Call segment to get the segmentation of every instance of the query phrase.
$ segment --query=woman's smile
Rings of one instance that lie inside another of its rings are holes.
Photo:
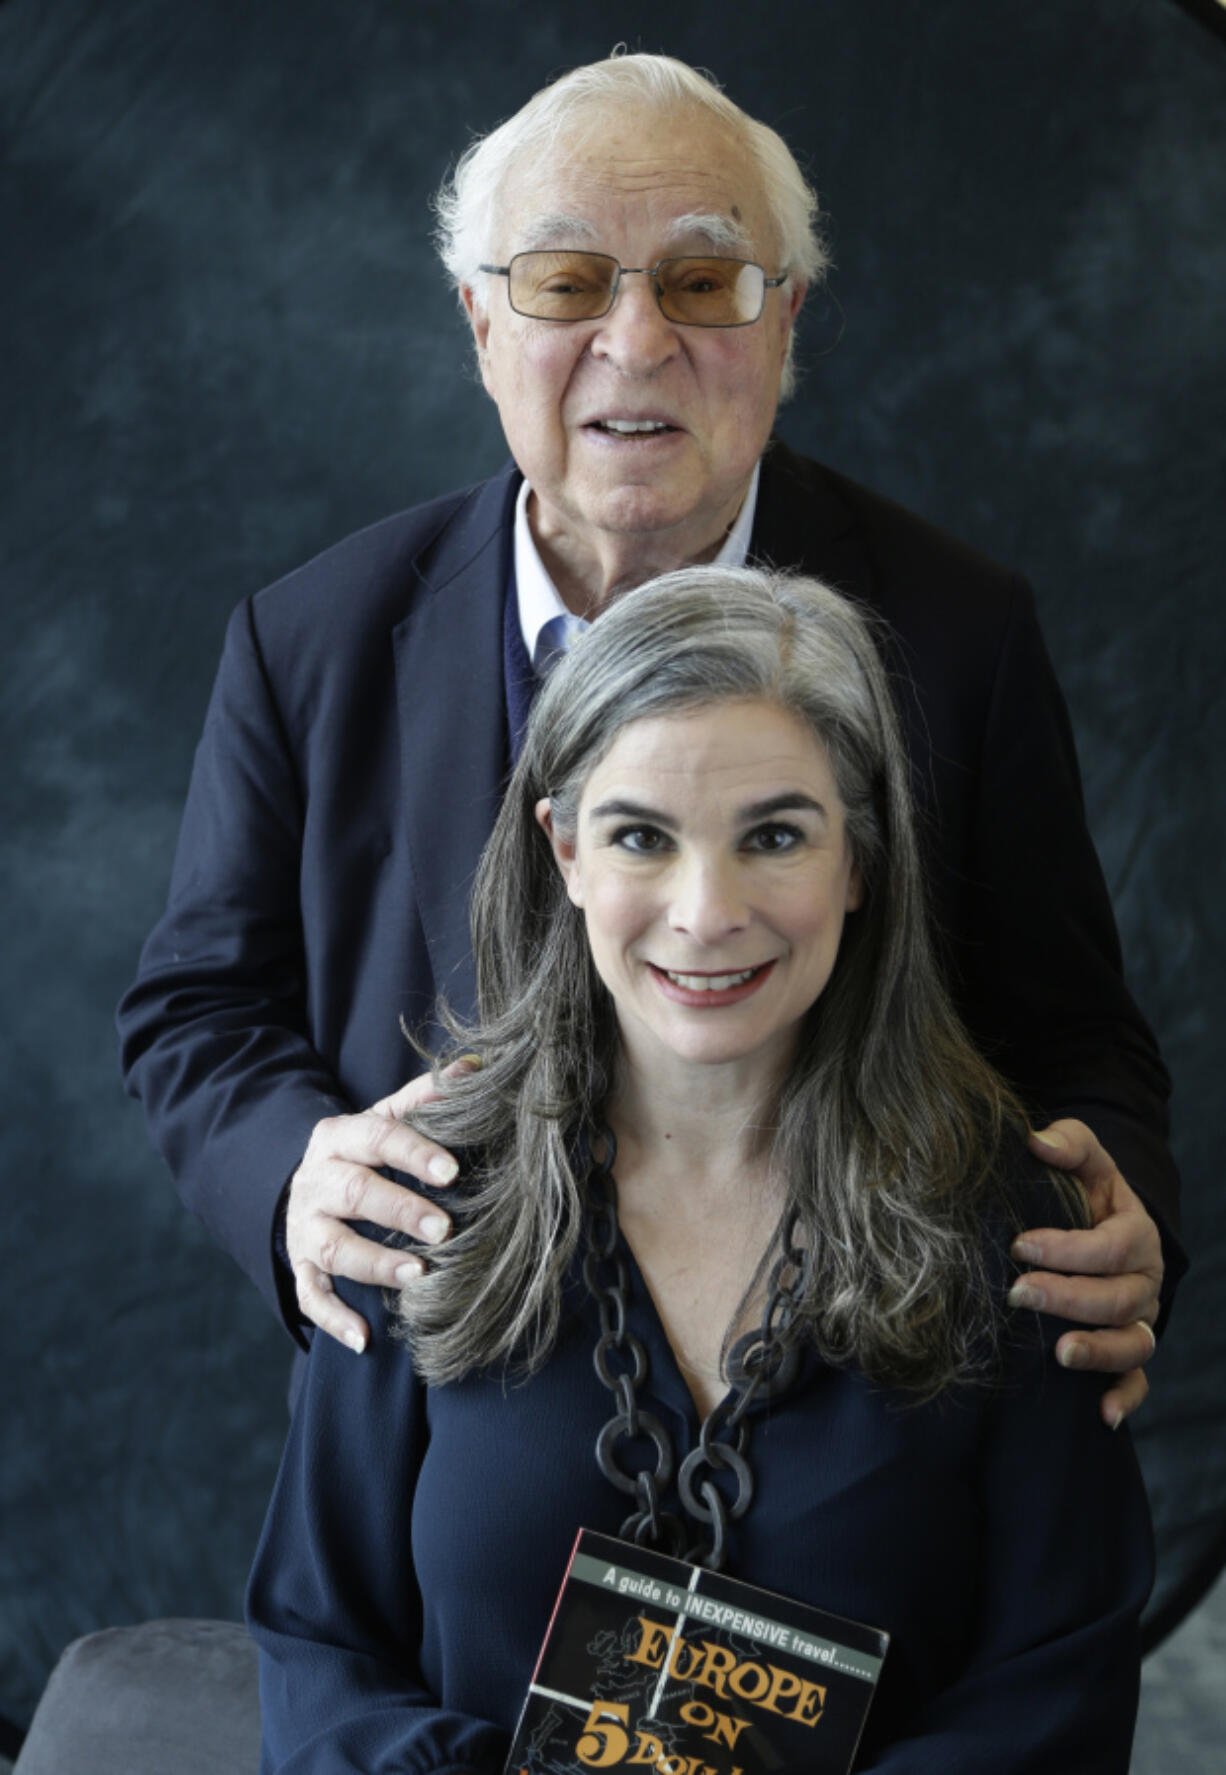
[[[860,881],[845,837],[843,809],[825,747],[801,721],[769,701],[751,699],[631,722],[622,730],[583,788],[574,836],[552,830],[547,801],[537,813],[548,826],[571,901],[583,911],[594,964],[614,1002],[626,1061],[649,1068],[746,1064],[774,1072],[791,1054],[802,1019],[824,989],[836,961],[845,913],[860,903]]]
[[[758,990],[775,964],[771,961],[747,969],[714,973],[684,972],[661,968],[652,962],[647,964],[661,989],[669,998],[701,1010],[715,1010],[738,1003]]]

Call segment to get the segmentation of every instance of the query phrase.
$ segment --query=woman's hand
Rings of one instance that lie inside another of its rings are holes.
[[[370,1327],[335,1295],[334,1276],[390,1288],[402,1286],[424,1273],[422,1259],[408,1252],[388,1248],[355,1233],[348,1222],[362,1219],[435,1245],[447,1238],[451,1221],[435,1204],[378,1174],[380,1168],[392,1169],[436,1188],[453,1182],[458,1170],[453,1156],[406,1125],[401,1118],[437,1095],[428,1072],[360,1113],[322,1119],[313,1130],[304,1159],[291,1180],[286,1216],[286,1238],[301,1313],[322,1330],[359,1353],[366,1349]]]
[[[1158,1316],[1164,1267],[1159,1229],[1088,1126],[1069,1118],[1031,1135],[1031,1152],[1053,1167],[1075,1173],[1086,1191],[1094,1223],[1092,1230],[1037,1229],[1021,1233],[1011,1246],[1014,1258],[1037,1268],[1019,1278],[1009,1293],[1009,1303],[1109,1329],[1065,1333],[1056,1344],[1056,1357],[1064,1366],[1120,1375],[1119,1381],[1102,1395],[1101,1410],[1104,1421],[1114,1429],[1141,1404],[1150,1389],[1143,1368],[1157,1347],[1152,1327]]]

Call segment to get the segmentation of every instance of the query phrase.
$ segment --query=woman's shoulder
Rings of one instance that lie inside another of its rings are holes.
[[[992,1232],[1007,1234],[1006,1245],[1021,1230],[1044,1227],[1075,1229],[1089,1224],[1088,1208],[1082,1188],[1075,1178],[1050,1168],[1032,1153],[1020,1131],[1007,1130],[1002,1138],[994,1166],[986,1220]]]
[[[385,1390],[390,1384],[410,1389],[415,1383],[411,1354],[404,1336],[403,1323],[398,1310],[397,1290],[340,1277],[333,1279],[336,1298],[362,1317],[369,1331],[364,1349],[360,1353],[317,1327],[312,1330],[308,1363],[308,1376],[317,1376],[321,1386],[332,1387],[339,1381],[348,1389],[363,1390],[372,1386]],[[370,1237],[379,1237],[382,1230],[372,1226],[361,1229]]]

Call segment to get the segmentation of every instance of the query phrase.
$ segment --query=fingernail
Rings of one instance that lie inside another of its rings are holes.
[[[346,1343],[356,1354],[364,1354],[366,1347],[366,1338],[361,1332],[351,1331],[346,1334]]]
[[[1031,1242],[1019,1237],[1015,1239],[1011,1247],[1011,1253],[1015,1260],[1026,1263],[1041,1263],[1041,1250],[1038,1246]]]
[[[428,1166],[429,1175],[436,1181],[444,1184],[453,1181],[458,1172],[458,1165],[454,1158],[448,1155],[440,1154],[431,1159]]]
[[[1066,1149],[1068,1142],[1061,1132],[1053,1130],[1035,1131],[1034,1137],[1045,1145],[1057,1150]]]
[[[436,1214],[428,1214],[420,1221],[418,1229],[420,1235],[427,1243],[436,1244],[442,1241],[447,1235],[449,1228],[449,1223],[444,1216]]]
[[[1020,1281],[1015,1283],[1009,1291],[1007,1301],[1010,1306],[1017,1308],[1027,1308],[1041,1311],[1045,1303],[1045,1296],[1041,1290],[1028,1283]]]
[[[1125,1418],[1125,1414],[1122,1409],[1116,1408],[1110,1419],[1110,1428],[1113,1432],[1118,1430],[1121,1426]]]
[[[1089,1356],[1089,1351],[1086,1345],[1080,1342],[1076,1342],[1061,1347],[1058,1357],[1060,1364],[1067,1369],[1082,1369],[1088,1366]]]
[[[400,1265],[394,1272],[395,1281],[401,1285],[406,1285],[418,1279],[424,1272],[424,1265],[418,1260],[411,1260]]]

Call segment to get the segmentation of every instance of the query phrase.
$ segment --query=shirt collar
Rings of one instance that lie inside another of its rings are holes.
[[[521,632],[528,659],[533,660],[540,631],[549,620],[566,613],[566,608],[541,559],[531,532],[526,506],[532,489],[525,479],[520,488],[514,514],[514,562],[518,611]],[[748,490],[739,512],[712,564],[736,568],[743,567],[748,557],[759,486],[760,468],[759,463],[754,469]]]

